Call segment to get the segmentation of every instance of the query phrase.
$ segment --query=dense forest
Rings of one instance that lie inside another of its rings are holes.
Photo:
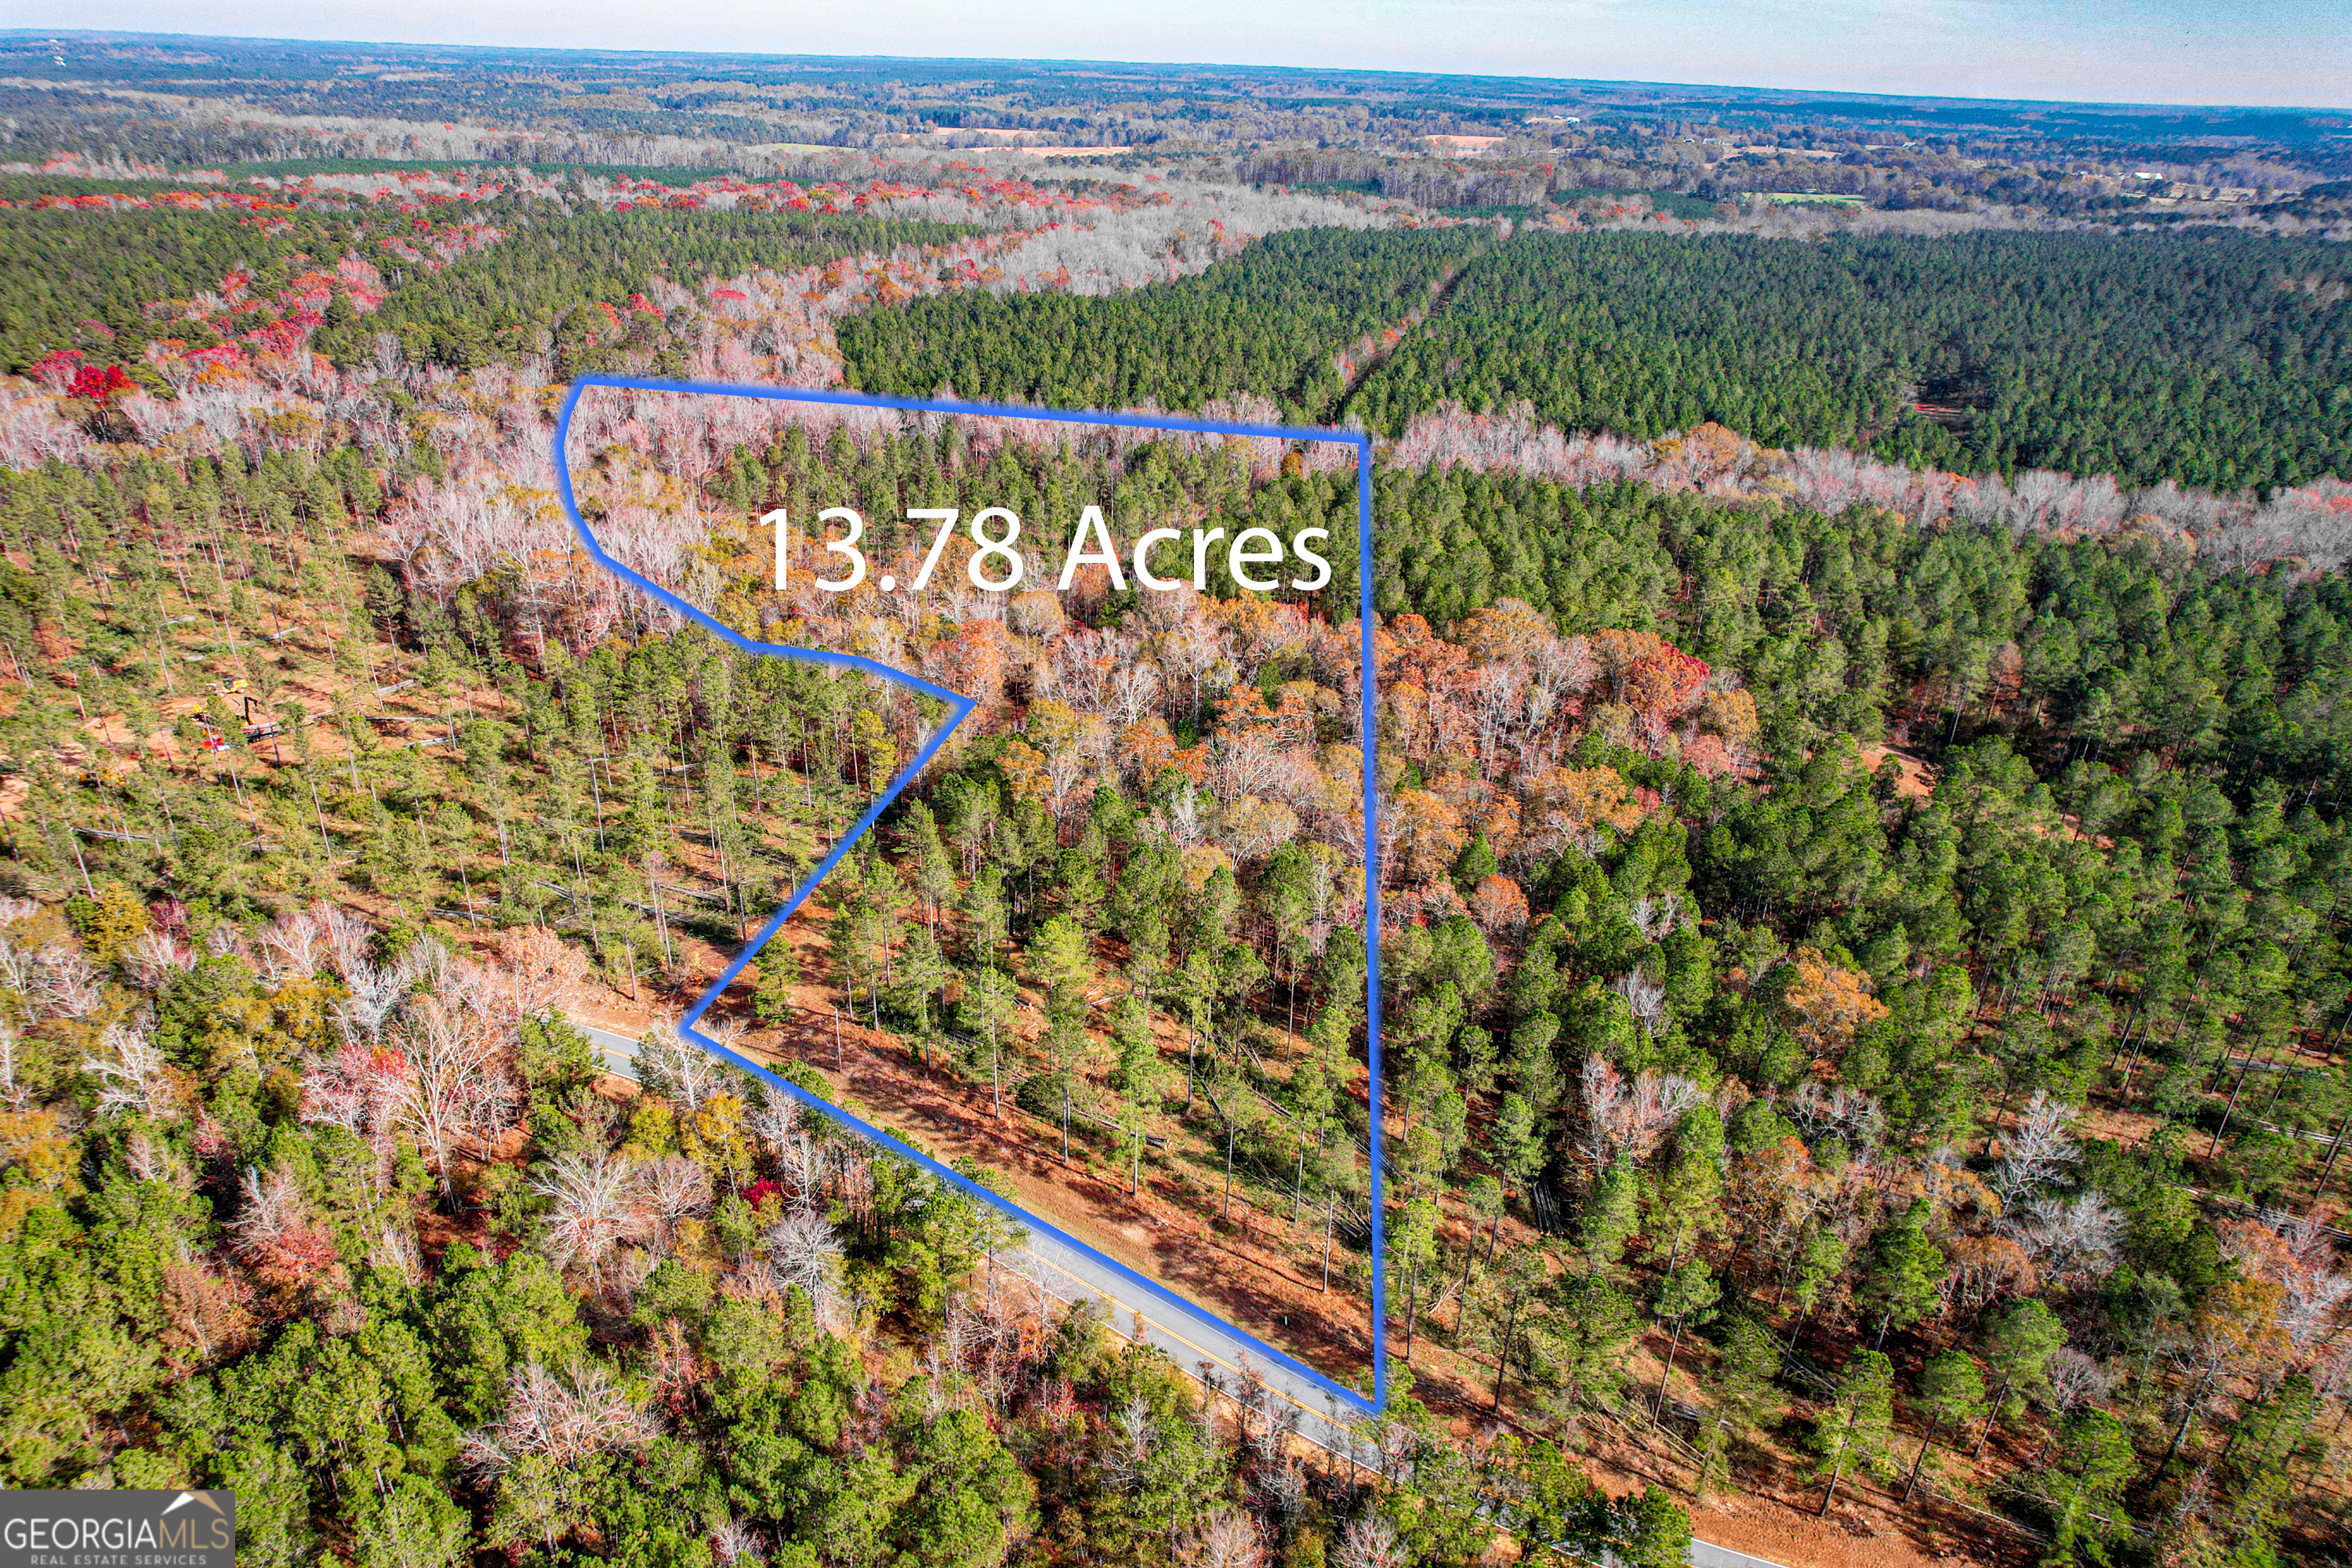
[[[1149,1549],[1194,1551],[1215,1530],[1425,1560],[1475,1556],[1496,1522],[1557,1540],[1673,1542],[1664,1498],[1622,1517],[1544,1468],[1635,1422],[1703,1499],[1726,1488],[1818,1494],[1927,1464],[1927,1518],[1961,1500],[2009,1515],[2074,1558],[2123,1541],[2127,1510],[2166,1541],[2254,1553],[2336,1528],[2319,1402],[2340,1399],[2339,1284],[2323,1235],[2289,1219],[2331,1176],[2348,1099],[2331,1041],[2347,998],[2336,891],[2345,877],[2326,743],[2347,611],[2338,581],[2219,573],[2151,545],[1918,531],[1864,516],[1584,494],[1458,471],[1385,476],[1387,505],[1458,518],[1461,544],[1382,552],[1391,1218],[1396,1352],[1416,1379],[1396,1415],[1416,1458],[1376,1480],[1323,1471],[1286,1494],[1249,1445],[1257,1416],[1202,1429],[1194,1394],[1014,1291],[989,1297],[984,1215],[648,1041],[634,1100],[582,1092],[593,1064],[553,1017],[562,983],[686,996],[913,742],[921,716],[873,693],[629,620],[569,652],[525,575],[404,584],[366,543],[392,491],[415,482],[348,458],[137,462],[12,476],[5,632],[26,678],[9,724],[26,774],[14,952],[17,1278],[55,1279],[10,1326],[24,1479],[307,1477],[263,1550],[369,1554],[410,1533],[604,1553],[724,1552],[730,1533],[835,1562],[1060,1553],[1112,1529],[1112,1447],[1055,1448],[1055,1400],[1104,1412],[1106,1445],[1150,1410],[1190,1510]],[[1122,519],[1186,503],[1233,521],[1345,511],[1349,486],[1148,445],[1123,458],[935,437],[803,439],[792,430],[709,466],[726,617],[942,675],[986,716],[721,1008],[735,1037],[889,1121],[810,1016],[856,1017],[861,1056],[963,1084],[1050,1145],[1074,1101],[1076,1158],[1192,1202],[1269,1253],[1338,1256],[1333,1311],[1362,1289],[1361,1173],[1305,1157],[1301,1117],[1361,1129],[1342,840],[1349,647],[1242,598],[877,617],[871,596],[775,595],[750,515],[815,494],[913,504],[940,485],[1102,496]],[[310,1434],[278,1386],[383,1385],[411,1435]],[[1444,1436],[1447,1414],[1506,1403],[1563,1450]],[[533,996],[451,1059],[446,1009],[471,995]],[[111,1352],[106,1380],[58,1372],[152,1322],[175,1363]],[[1484,574],[1473,541],[1562,542],[1559,555]],[[941,1448],[958,1409],[1024,1415]],[[952,1463],[956,1556],[924,1467]],[[968,1313],[1030,1313],[999,1352]],[[628,491],[627,468],[599,469],[593,511]]]
[[[1408,227],[1310,195],[988,182],[968,167],[929,185],[698,182],[688,190],[418,171],[414,180],[12,206],[0,450],[0,1465],[12,1486],[233,1486],[254,1560],[368,1563],[1455,1565],[1507,1559],[1683,1563],[1693,1532],[1785,1561],[1940,1560],[2248,1567],[2341,1559],[2352,1500],[2343,1145],[2352,1126],[2345,805],[2352,593],[2318,531],[2348,510],[2341,262],[2316,242],[2152,235],[1778,240]],[[1255,1370],[1169,1357],[1060,1299],[1004,1215],[675,1037],[671,1025],[944,719],[904,687],[735,650],[592,565],[553,495],[552,458],[602,544],[737,632],[898,667],[975,700],[976,710],[704,1018],[730,1047],[1140,1268],[1192,1256],[1181,1288],[1341,1383],[1370,1375],[1373,1161],[1382,1172],[1390,1408],[1335,1438]],[[552,453],[562,381],[587,369],[731,380],[834,380],[893,391],[1348,418],[1375,428],[1376,888],[1366,887],[1354,471],[1317,446],[598,391]],[[1123,550],[1150,526],[1328,531],[1328,584],[1251,592],[1220,547],[1172,594],[1064,567],[1071,521],[1093,504]],[[944,543],[908,508],[992,506],[1025,520],[1015,544]],[[818,511],[859,507],[868,579],[835,594]],[[2232,493],[2293,484],[2300,535],[2267,551],[2221,546],[2286,506]],[[1381,1004],[1385,1144],[1373,1149],[1366,986]],[[1023,591],[989,593],[970,569],[1011,551]]]
[[[309,256],[338,257],[359,237],[350,221],[323,214],[280,216],[278,223],[257,226],[245,210],[194,214],[96,213],[57,207],[7,212],[4,220],[9,265],[0,283],[0,358],[18,374],[54,351],[102,347],[106,358],[132,366],[144,363],[146,343],[158,333],[151,324],[149,301],[190,298],[219,288],[223,277],[243,270],[267,290],[284,287]],[[194,337],[218,341],[208,329]]]
[[[0,361],[20,373],[61,352],[121,367],[163,390],[149,344],[181,357],[226,344],[283,349],[268,332],[290,313],[319,331],[314,348],[346,368],[373,357],[379,335],[389,331],[410,360],[464,368],[557,347],[559,327],[565,375],[606,367],[588,340],[652,332],[667,347],[659,320],[627,323],[590,305],[641,300],[656,277],[730,278],[759,267],[793,268],[867,250],[943,245],[970,231],[955,226],[789,212],[572,208],[554,200],[509,196],[419,216],[364,202],[253,202],[201,211],[84,211],[64,204],[0,212],[0,245],[11,260],[0,281]]]
[[[37,768],[9,846],[24,895],[7,905],[9,1186],[6,1454],[18,1478],[236,1486],[256,1559],[452,1563],[478,1547],[698,1563],[755,1551],[808,1563],[1230,1551],[1368,1563],[1475,1554],[1500,1523],[1538,1540],[1674,1563],[1687,1524],[1661,1492],[1612,1501],[1546,1442],[1453,1462],[1440,1422],[1408,1398],[1381,1472],[1298,1468],[1283,1413],[1244,1386],[1216,1405],[1153,1352],[1107,1344],[1097,1318],[1058,1309],[990,1256],[1018,1242],[985,1212],[653,1033],[639,1049],[643,1093],[620,1096],[557,1005],[590,976],[615,997],[680,1000],[889,773],[916,721],[888,693],[645,626],[568,653],[510,584],[474,584],[444,599],[369,561],[391,489],[342,447],[333,457],[10,476],[11,647],[76,649],[10,712],[11,752],[56,759],[121,729],[129,771]],[[837,957],[805,977],[772,957],[727,1036],[793,1016],[832,991],[890,1048],[971,1052],[972,1038],[932,1028],[951,984],[964,1010],[1020,1006],[1067,918],[1054,823],[1034,792],[1003,823],[956,818],[948,844],[1028,847],[1014,880],[992,863],[961,888],[913,816],[827,886]],[[1002,986],[956,984],[901,897],[952,908],[960,964],[1002,924]],[[1240,964],[1244,944],[1167,899],[1183,946]],[[777,493],[825,477],[820,450],[787,438],[775,450]],[[759,616],[756,563],[728,613]],[[1360,1275],[1361,1227],[1339,1266]],[[1426,1494],[1402,1462],[1425,1454]]]
[[[642,298],[656,278],[731,278],[761,267],[782,271],[864,251],[943,246],[971,230],[943,224],[765,212],[573,211],[543,203],[500,220],[508,231],[496,251],[460,258],[394,293],[383,310],[363,322],[354,315],[320,337],[317,349],[345,368],[373,354],[377,333],[391,331],[412,359],[463,367],[555,349],[563,378],[616,367],[628,348],[596,346],[620,338],[619,324],[589,308],[599,302]],[[639,311],[654,319],[630,323],[629,331],[666,340],[658,311]],[[661,374],[682,374],[683,359],[655,359]]]
[[[2352,323],[2336,247],[2266,238],[1977,235],[1934,240],[1855,239],[1761,245],[1743,237],[1527,233],[1470,257],[1443,306],[1375,363],[1345,399],[1300,397],[1333,384],[1276,365],[1237,384],[1325,419],[1349,415],[1391,436],[1412,416],[1449,400],[1480,413],[1527,400],[1548,423],[1649,439],[1713,420],[1771,447],[1854,447],[1907,462],[1972,472],[2032,468],[2231,489],[2303,483],[2352,467]],[[1203,372],[1173,323],[1202,289],[1218,289],[1247,341],[1339,351],[1348,333],[1324,324],[1319,293],[1276,285],[1318,242],[1302,234],[1260,266],[1108,300],[929,300],[863,318],[842,340],[856,385],[918,396],[948,381],[963,395],[1098,406],[1193,390]],[[1464,255],[1456,237],[1386,237],[1383,250],[1425,247],[1432,265]],[[1319,247],[1340,256],[1369,242],[1352,236]]]
[[[2303,482],[2352,467],[2352,315],[2325,280],[2342,281],[2343,259],[2334,247],[2283,240],[1979,235],[1936,241],[1860,240],[1761,247],[1734,241],[1528,236],[1472,266],[1445,311],[1383,365],[1353,405],[1378,429],[1448,395],[1483,408],[1523,396],[1565,428],[1609,428],[1646,438],[1712,418],[1770,445],[1866,446],[1902,459],[1963,470],[2038,468],[2233,489]],[[1941,407],[1958,409],[1957,431],[1929,416]]]
[[[1216,398],[1251,393],[1272,400],[1293,418],[1323,419],[1345,390],[1337,356],[1354,340],[1378,332],[1419,306],[1474,248],[1468,231],[1340,233],[1309,230],[1269,237],[1226,265],[1181,281],[1106,296],[961,292],[851,318],[839,334],[859,387],[910,396],[930,396],[944,385],[966,399],[1082,408],[1196,408]]]

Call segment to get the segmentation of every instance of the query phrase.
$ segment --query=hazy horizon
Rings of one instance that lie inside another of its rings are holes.
[[[699,0],[655,13],[598,0],[584,5],[519,0],[490,14],[437,0],[417,5],[360,0],[325,31],[315,7],[263,0],[240,7],[236,26],[191,31],[180,6],[145,0],[99,6],[68,3],[31,5],[15,29],[133,33],[299,42],[639,50],[665,54],[719,53],[1386,71],[1983,100],[2190,107],[2334,109],[2352,107],[2352,30],[2332,0],[2267,0],[2195,6],[2183,0],[2130,0],[2111,11],[2011,0],[1911,0],[1895,5],[1763,0],[1731,10],[1694,0],[1472,0],[1454,5],[1424,0],[1307,0],[1276,13],[1229,0],[1206,0],[1183,14],[1112,15],[1066,0],[1033,0],[979,17],[947,0],[908,0],[882,18],[833,12],[781,19],[746,0]]]

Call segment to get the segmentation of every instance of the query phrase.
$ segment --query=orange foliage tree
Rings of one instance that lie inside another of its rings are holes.
[[[1603,829],[1622,835],[1631,833],[1647,814],[1633,788],[1612,768],[1604,766],[1587,770],[1551,769],[1535,778],[1528,787],[1523,834],[1541,852],[1548,853],[1571,842],[1590,852],[1600,845]]]
[[[1851,1045],[1860,1028],[1886,1016],[1887,1009],[1872,995],[1869,978],[1861,973],[1832,965],[1819,950],[1801,947],[1792,962],[1794,973],[1782,996],[1792,1031],[1815,1057],[1838,1057]]]

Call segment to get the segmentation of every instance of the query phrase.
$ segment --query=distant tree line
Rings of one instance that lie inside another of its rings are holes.
[[[838,332],[855,384],[868,390],[923,397],[948,384],[964,398],[1071,407],[1192,409],[1213,398],[1250,392],[1271,399],[1295,417],[1320,417],[1334,405],[1344,385],[1333,358],[1346,344],[1425,303],[1430,288],[1473,248],[1473,233],[1304,230],[1258,239],[1238,257],[1194,278],[1118,294],[1082,298],[1049,291],[1001,295],[966,291],[849,318]]]
[[[2165,479],[2221,489],[2264,489],[2352,471],[2352,318],[2339,251],[2323,243],[2258,237],[1970,235],[1938,239],[1843,238],[1811,244],[1758,244],[1746,237],[1528,233],[1473,255],[1457,232],[1372,236],[1305,231],[1253,247],[1231,269],[1109,299],[950,297],[875,312],[843,326],[842,347],[857,385],[919,395],[950,381],[964,395],[1082,406],[1196,406],[1216,389],[1255,390],[1311,416],[1339,411],[1319,358],[1353,336],[1366,310],[1418,305],[1409,282],[1465,260],[1449,300],[1369,374],[1343,406],[1373,428],[1395,435],[1412,415],[1451,400],[1481,413],[1528,399],[1548,422],[1647,439],[1715,420],[1769,446],[1843,446],[1965,472],[2044,468],[2144,484]]]

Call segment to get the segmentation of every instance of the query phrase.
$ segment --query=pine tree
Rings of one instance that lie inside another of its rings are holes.
[[[1974,1361],[1959,1350],[1948,1348],[1930,1357],[1921,1374],[1918,1405],[1928,1415],[1928,1424],[1904,1493],[1904,1502],[1908,1503],[1937,1434],[1948,1425],[1958,1434],[1985,1411],[1986,1389],[1982,1373]]]
[[[763,1022],[780,1026],[789,1024],[799,1013],[795,992],[803,975],[799,956],[786,931],[780,929],[761,950],[759,958],[759,981],[754,994],[754,1012]]]
[[[1997,1419],[2012,1418],[2022,1410],[2022,1397],[2044,1386],[2049,1359],[2066,1343],[2065,1331],[2051,1310],[2037,1298],[2025,1298],[2013,1304],[2004,1314],[1986,1343],[1986,1359],[2000,1381],[1985,1425],[1971,1455],[1980,1454]]]
[[[1730,1441],[1775,1422],[1786,1403],[1776,1384],[1780,1363],[1780,1346],[1766,1322],[1744,1310],[1730,1310],[1724,1315],[1723,1344],[1708,1384],[1716,1396],[1716,1408],[1706,1430],[1721,1436],[1722,1448],[1708,1450],[1726,1454],[1721,1474],[1727,1477],[1727,1448]]]
[[[2121,1421],[2103,1411],[2086,1410],[2069,1416],[2061,1431],[2054,1462],[2038,1472],[2037,1486],[2052,1531],[2051,1554],[2046,1561],[2053,1563],[2107,1563],[2110,1544],[2131,1538],[2132,1527],[2123,1509],[2123,1491],[2137,1470],[2137,1460],[2128,1432]]]
[[[1580,1226],[1580,1240],[1588,1266],[1597,1270],[1621,1260],[1627,1240],[1638,1223],[1639,1173],[1629,1162],[1620,1161],[1597,1174],[1586,1201]]]
[[[1875,1351],[1859,1350],[1850,1357],[1832,1402],[1817,1415],[1810,1447],[1815,1457],[1814,1479],[1828,1482],[1822,1513],[1825,1517],[1834,1500],[1839,1482],[1850,1468],[1866,1468],[1884,1476],[1894,1474],[1893,1435],[1893,1363]]]
[[[1907,1328],[1937,1306],[1947,1267],[1942,1252],[1924,1234],[1927,1205],[1922,1200],[1914,1203],[1901,1218],[1881,1230],[1873,1241],[1855,1298],[1864,1313],[1879,1319],[1874,1343],[1882,1343],[1888,1328]]]

